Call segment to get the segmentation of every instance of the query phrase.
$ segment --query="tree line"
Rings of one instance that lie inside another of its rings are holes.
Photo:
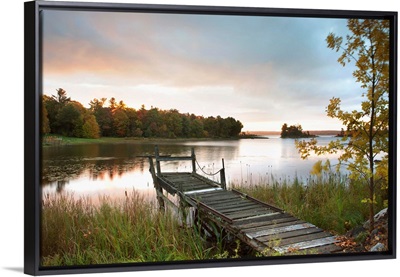
[[[88,138],[111,137],[144,137],[149,138],[153,137],[168,138],[224,138],[235,137],[239,135],[243,127],[242,123],[232,117],[223,118],[219,115],[215,117],[211,116],[207,117],[186,113],[180,113],[177,109],[163,110],[153,107],[147,110],[143,104],[140,109],[135,109],[127,106],[122,100],[118,101],[113,97],[107,101],[107,98],[94,99],[89,102],[90,108],[85,108],[82,104],[77,101],[71,100],[64,89],[59,88],[56,95],[44,95],[42,109],[42,130],[43,134],[53,134],[74,137]]]

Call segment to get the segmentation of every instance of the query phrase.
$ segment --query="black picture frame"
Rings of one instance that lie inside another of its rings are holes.
[[[397,147],[397,51],[398,17],[397,12],[386,11],[290,9],[242,7],[226,7],[210,6],[131,4],[75,2],[57,2],[33,1],[25,2],[24,43],[25,66],[24,73],[24,106],[25,110],[24,119],[24,245],[24,273],[31,275],[42,275],[88,273],[120,272],[150,270],[182,269],[243,266],[289,264],[294,263],[304,263],[396,259],[396,215]],[[389,124],[389,191],[389,236],[388,251],[376,253],[353,253],[336,255],[302,256],[290,256],[256,259],[171,262],[139,263],[135,264],[112,264],[97,266],[92,265],[51,268],[45,268],[40,265],[40,245],[41,169],[41,94],[42,90],[41,73],[42,50],[40,41],[41,33],[40,11],[44,9],[50,9],[70,11],[103,11],[126,12],[204,14],[260,16],[337,18],[373,18],[386,19],[390,21],[390,76],[389,109],[390,113]]]

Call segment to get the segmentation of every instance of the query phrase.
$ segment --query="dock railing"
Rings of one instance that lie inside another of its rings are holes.
[[[196,165],[197,165],[201,172],[206,175],[209,176],[213,176],[219,173],[220,177],[220,184],[223,189],[226,190],[227,186],[226,185],[226,179],[225,170],[224,159],[222,159],[222,168],[216,172],[214,173],[208,173],[203,170],[196,159],[196,156],[194,148],[191,148],[191,155],[189,156],[162,156],[160,155],[158,146],[155,146],[155,148],[156,172],[157,176],[161,176],[162,174],[161,166],[161,162],[172,161],[185,161],[183,160],[191,161],[192,169],[192,173],[197,173]]]
[[[196,158],[194,150],[194,148],[191,149],[191,156],[160,156],[158,146],[155,146],[155,155],[156,163],[157,175],[161,175],[162,174],[160,162],[167,161],[171,161],[190,160],[192,163],[192,173],[196,173]]]
[[[194,175],[198,178],[207,182],[212,182],[213,186],[217,186],[225,190],[227,189],[226,182],[225,172],[224,159],[222,159],[222,168],[214,173],[209,173],[205,172],[196,159],[196,156],[194,148],[191,148],[191,152],[190,156],[182,156],[160,155],[159,148],[156,144],[154,150],[155,155],[142,156],[148,158],[150,167],[149,171],[150,171],[153,181],[154,188],[155,188],[160,210],[165,210],[165,203],[170,204],[168,200],[169,200],[164,194],[164,189],[168,192],[168,188],[164,188],[163,189],[163,184],[165,187],[165,175],[171,174],[171,172],[164,171],[163,172],[161,162],[179,161],[191,161],[191,172],[187,172]],[[176,188],[178,189],[177,193],[181,196],[182,200],[187,200],[188,202],[189,198],[185,197],[183,193],[183,184],[181,184]],[[219,174],[220,178],[220,182],[215,182],[207,177],[212,176]],[[199,171],[197,174],[197,168]],[[202,176],[200,173],[201,170]]]

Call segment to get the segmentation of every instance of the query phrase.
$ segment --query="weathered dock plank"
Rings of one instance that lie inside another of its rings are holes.
[[[256,216],[265,215],[273,213],[274,212],[266,209],[261,208],[259,209],[254,209],[246,211],[240,211],[226,214],[227,217],[233,220],[243,218],[253,217]]]
[[[292,217],[288,217],[280,219],[271,221],[264,221],[262,225],[259,225],[255,227],[247,228],[240,228],[245,232],[254,232],[271,228],[275,228],[279,227],[288,226],[295,223],[294,222],[299,222],[299,219]]]
[[[178,184],[175,186],[174,187],[179,190],[183,192],[191,190],[200,190],[209,188],[209,186],[202,184],[198,184],[185,183],[181,184]]]
[[[260,208],[260,206],[256,204],[248,203],[243,203],[236,205],[232,204],[226,205],[221,205],[215,206],[217,205],[213,205],[211,206],[219,210],[223,213],[231,213],[233,212],[244,211],[259,208]]]
[[[256,232],[260,230],[274,229],[278,228],[292,225],[302,223],[306,223],[305,221],[295,218],[290,220],[281,222],[279,223],[266,225],[254,228],[244,229],[244,231],[249,232]]]
[[[218,203],[224,201],[237,201],[241,199],[234,195],[223,193],[225,192],[216,192],[205,196],[198,197],[196,194],[195,198],[204,202],[213,203]]]
[[[195,190],[183,193],[186,195],[192,195],[204,192],[211,192],[219,190],[222,190],[222,188],[214,188],[216,187],[209,188],[208,186],[208,188],[197,190]]]
[[[300,242],[287,245],[283,246],[274,247],[274,251],[275,250],[281,253],[284,253],[291,249],[300,250],[317,247],[332,244],[336,242],[336,238],[332,236],[324,238],[323,238],[307,241]]]
[[[234,198],[239,196],[236,195],[232,192],[224,190],[220,191],[216,192],[218,193],[210,193],[206,192],[204,193],[200,193],[195,197],[200,198],[204,200],[212,200],[210,199],[218,200],[218,197],[225,195]]]
[[[296,243],[312,240],[329,237],[332,237],[332,235],[326,232],[316,232],[318,233],[307,234],[309,235],[304,235],[282,239],[279,242],[279,246],[284,246]]]
[[[247,236],[251,238],[255,238],[263,236],[275,234],[297,230],[313,227],[315,227],[315,226],[309,223],[299,221],[298,224],[290,225],[281,227],[273,228],[269,228],[267,229],[254,232],[246,233]]]
[[[261,218],[257,220],[252,219],[237,221],[235,221],[233,225],[238,228],[244,229],[253,228],[261,226],[268,225],[276,223],[280,223],[280,221],[284,221],[287,219],[291,220],[292,219],[296,220],[298,219],[289,214],[285,213],[282,213],[276,212],[272,215],[269,215],[265,217]]]
[[[332,244],[315,247],[308,248],[307,251],[311,254],[324,254],[337,253],[343,250],[342,247],[339,246],[333,243]]]
[[[208,204],[209,205],[215,205],[219,204],[224,205],[234,204],[240,202],[241,200],[241,199],[233,197],[230,197],[222,198],[222,196],[220,200],[216,199],[206,200],[207,199],[197,198],[201,201]]]
[[[277,240],[277,239],[281,240],[286,238],[295,237],[316,233],[323,232],[323,230],[319,228],[315,227],[310,227],[312,228],[307,228],[288,232],[275,234],[258,237],[257,240],[264,242],[273,240]]]

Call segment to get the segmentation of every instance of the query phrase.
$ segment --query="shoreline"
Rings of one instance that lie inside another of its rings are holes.
[[[69,137],[54,135],[44,136],[43,135],[42,146],[46,147],[57,146],[73,145],[84,144],[89,144],[102,143],[107,144],[130,143],[153,142],[168,142],[197,141],[221,141],[228,140],[251,139],[268,139],[268,137],[256,136],[242,136],[226,138],[160,138],[154,137],[150,138],[138,137],[103,137],[95,139],[83,138]]]

